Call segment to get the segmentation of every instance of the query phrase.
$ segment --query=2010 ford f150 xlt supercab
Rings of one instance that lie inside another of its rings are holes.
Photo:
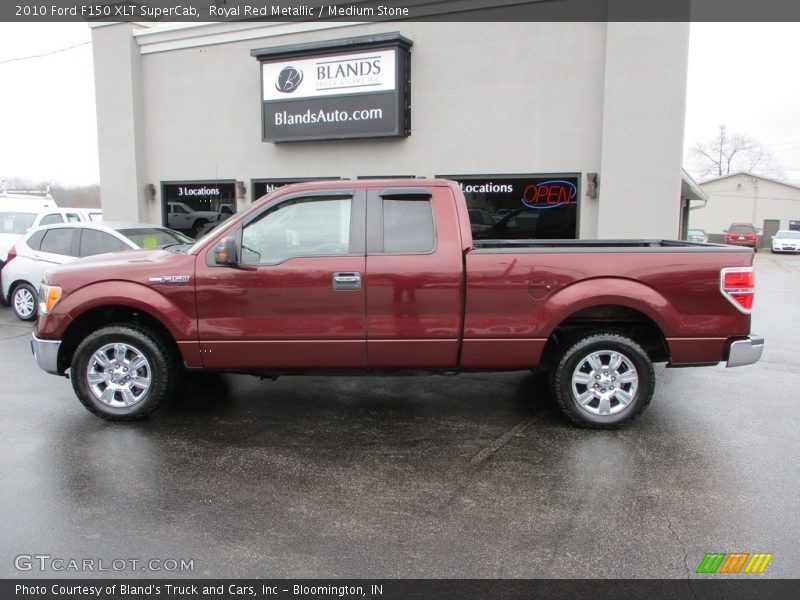
[[[473,240],[465,198],[457,184],[442,180],[377,180],[302,183],[281,188],[195,243],[148,251],[128,251],[83,259],[47,273],[40,291],[41,306],[31,345],[39,366],[47,372],[70,376],[76,394],[89,411],[111,420],[144,418],[170,396],[183,369],[276,376],[281,374],[493,371],[548,369],[553,396],[567,417],[583,427],[613,428],[643,412],[654,394],[654,361],[676,366],[713,365],[726,360],[729,367],[754,363],[760,358],[764,338],[749,334],[754,284],[753,249],[663,240]]]

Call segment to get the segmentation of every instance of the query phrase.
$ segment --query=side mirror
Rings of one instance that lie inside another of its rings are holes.
[[[723,233],[727,233],[728,231],[729,230],[725,229],[724,228]]]
[[[214,250],[214,263],[221,266],[234,266],[238,265],[237,246],[235,237],[232,236],[223,238]]]

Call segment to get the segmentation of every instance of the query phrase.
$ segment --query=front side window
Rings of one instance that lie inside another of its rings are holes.
[[[383,199],[384,252],[393,253],[420,253],[429,252],[434,249],[435,241],[433,218],[430,200]]]
[[[244,227],[242,234],[242,255],[241,259],[243,264],[275,264],[293,257],[345,254],[349,253],[351,199],[314,197],[286,201],[268,210]]]
[[[67,220],[67,222],[80,222],[80,219],[81,220],[79,215],[74,213],[68,213],[66,214]]]
[[[76,230],[72,228],[57,228],[47,230],[42,240],[40,248],[42,252],[46,252],[56,254],[67,256],[73,256],[72,247],[73,234]]]

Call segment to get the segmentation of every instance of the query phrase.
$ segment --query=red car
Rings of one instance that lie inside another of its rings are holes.
[[[752,223],[733,223],[725,232],[725,243],[732,245],[747,246],[752,248],[757,252],[758,246],[758,230]]]
[[[566,416],[583,427],[614,428],[643,412],[654,394],[656,361],[672,366],[745,365],[758,361],[765,340],[749,333],[755,283],[752,252],[743,248],[665,240],[474,240],[465,198],[458,184],[442,180],[401,180],[314,182],[282,187],[193,244],[88,257],[46,273],[39,295],[41,303],[32,345],[39,366],[47,372],[69,376],[76,394],[89,411],[109,420],[143,419],[176,391],[181,369],[274,376],[309,374],[549,370],[552,394]]]

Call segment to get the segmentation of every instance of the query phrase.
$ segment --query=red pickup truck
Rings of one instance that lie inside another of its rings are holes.
[[[754,293],[753,250],[744,248],[660,240],[473,240],[467,206],[458,184],[442,180],[377,180],[302,183],[281,188],[191,245],[100,255],[60,267],[46,274],[39,296],[41,304],[31,346],[40,367],[49,373],[69,375],[78,398],[92,413],[111,420],[144,418],[170,396],[183,369],[275,376],[283,374],[494,371],[548,369],[553,396],[567,417],[583,427],[616,428],[645,410],[655,392],[654,361],[679,366],[752,364],[761,357],[763,338],[749,334]]]

